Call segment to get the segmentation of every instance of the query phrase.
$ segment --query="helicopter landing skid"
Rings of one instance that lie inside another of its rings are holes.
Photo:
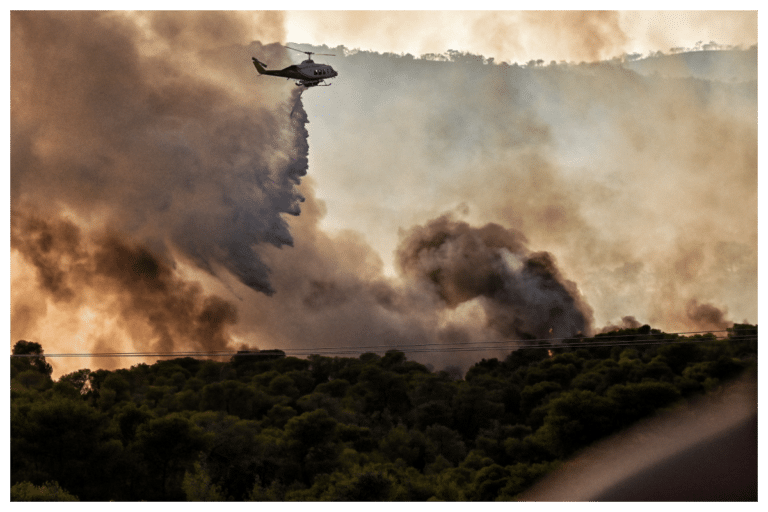
[[[308,88],[319,86],[329,86],[333,84],[328,84],[318,83],[310,84],[302,82],[296,82],[295,85],[298,86],[302,86]]]

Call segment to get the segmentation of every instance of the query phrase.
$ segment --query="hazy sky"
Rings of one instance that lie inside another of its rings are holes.
[[[635,53],[645,55],[655,51],[669,52],[673,48],[698,48],[712,41],[724,46],[750,46],[757,43],[757,17],[754,11],[628,11],[601,13],[566,12],[456,11],[375,11],[339,12],[287,11],[285,23],[287,40],[292,42],[363,49],[377,52],[410,53],[417,56],[427,53],[442,53],[449,49],[478,54],[503,62],[524,64],[530,60],[581,62],[590,62]],[[329,200],[329,210],[321,224],[327,230],[350,228],[364,231],[359,218],[334,205],[351,204],[347,187],[321,180],[317,184],[318,197]],[[378,233],[369,240],[383,255],[386,273],[395,274],[390,255],[396,242],[396,232],[390,228],[388,234]],[[320,118],[320,122],[331,122],[333,115],[323,98],[314,102],[308,98],[306,103],[309,114]],[[308,130],[320,139],[329,132],[310,123]],[[316,91],[315,96],[322,98],[333,97],[334,91]],[[348,182],[364,181],[364,177],[345,176]],[[318,153],[314,144],[310,153],[310,163]],[[298,62],[302,56],[297,54],[293,62]]]
[[[289,11],[286,17],[286,36],[289,41],[336,46],[341,44],[348,48],[418,55],[429,53],[442,53],[449,49],[468,51],[501,61],[524,63],[532,59],[576,61],[592,61],[634,52],[665,51],[675,47],[693,47],[698,42],[715,41],[724,45],[752,45],[757,43],[757,18],[753,11],[628,11],[599,14],[578,12],[422,11],[315,12]],[[545,3],[541,8],[560,8]],[[643,3],[642,8],[646,9],[654,7]],[[662,8],[676,7],[665,3]]]
[[[488,342],[525,336],[563,336],[641,322],[670,331],[719,328],[733,321],[757,321],[757,129],[755,69],[747,48],[757,43],[755,12],[532,13],[446,12],[373,13],[272,11],[172,13],[14,13],[11,17],[11,338],[41,342],[48,352],[230,349],[239,345],[295,349]],[[257,75],[249,60],[253,54],[276,69],[304,58],[278,45],[287,42],[345,47],[352,55],[322,58],[341,73],[332,86],[300,92],[290,81]],[[661,69],[581,65],[623,55],[702,46],[709,42],[742,48],[723,61],[664,59]],[[451,49],[495,59],[495,64],[413,61],[396,55],[446,52]],[[420,356],[436,365],[465,364],[484,355],[441,352]],[[56,370],[134,364],[128,359],[60,362]]]
[[[457,115],[456,124],[470,133],[484,117],[463,115],[462,101],[477,109],[478,100],[460,96],[473,86],[463,88],[437,74],[431,82],[410,83],[408,73],[396,78],[383,76],[379,85],[375,70],[369,70],[371,95],[360,91],[357,70],[345,68],[347,80],[342,76],[332,88],[313,91],[304,98],[310,118],[310,176],[316,180],[316,197],[325,200],[327,211],[320,225],[330,233],[349,228],[363,234],[383,259],[384,273],[395,276],[394,252],[399,240],[398,230],[448,209],[468,205],[475,221],[502,220],[484,208],[494,179],[476,168],[469,151],[445,150],[439,162],[428,149],[434,138],[427,125],[412,120],[425,120],[425,108]],[[659,151],[676,160],[671,148],[690,145],[691,156],[704,150],[684,134],[721,116],[713,111],[701,118],[674,123],[662,117],[672,104],[681,109],[688,92],[681,90],[664,99],[669,92],[659,89],[642,98],[628,92],[605,103],[603,110],[591,108],[587,118],[562,113],[542,95],[535,113],[550,130],[558,158],[553,192],[569,214],[576,213],[593,231],[614,233],[613,240],[628,250],[633,244],[631,231],[655,239],[641,250],[644,254],[638,261],[623,254],[609,268],[616,278],[628,272],[648,272],[650,258],[679,256],[681,263],[699,252],[698,245],[715,245],[714,237],[704,238],[702,228],[683,220],[687,212],[670,209],[670,203],[687,201],[692,211],[696,211],[696,194],[710,194],[719,187],[717,174],[696,177],[694,167],[681,173],[680,160],[660,169]],[[289,13],[286,24],[291,35],[293,19],[299,19],[304,27],[328,27],[321,32],[331,48],[335,43],[377,51],[424,53],[442,47],[467,50],[505,61],[524,63],[532,59],[578,62],[618,56],[627,53],[670,52],[670,48],[701,48],[702,42],[746,46],[756,43],[756,15],[748,12],[631,12],[588,15],[580,13],[553,13],[439,13],[366,13]],[[567,267],[594,307],[598,325],[617,320],[624,314],[637,314],[645,322],[663,323],[664,312],[649,314],[647,301],[639,299],[629,282],[607,286],[605,269],[569,238],[527,232],[537,238],[538,248],[552,250]],[[731,303],[730,312],[741,320],[756,316],[755,295],[737,299],[743,286],[734,281],[731,293],[721,289],[726,280],[720,280],[722,308]],[[622,131],[629,126],[652,137],[657,141],[632,155],[624,152]],[[726,207],[724,212],[713,206],[713,217],[707,217],[707,227],[730,222],[739,224],[739,208]],[[499,24],[515,28],[507,38],[487,38]],[[697,265],[712,265],[724,246],[705,257],[697,255]],[[458,181],[477,194],[450,192],[449,181]],[[666,305],[671,291],[657,281],[661,301]],[[299,29],[292,42],[313,42],[319,35],[305,38]],[[565,189],[578,184],[585,188],[580,199]],[[666,329],[679,329],[680,322],[666,315]],[[466,27],[478,23],[488,29],[470,34]],[[570,101],[594,102],[593,96],[584,94]],[[628,114],[631,105],[642,105],[638,114]],[[756,225],[750,223],[750,237],[756,236]],[[669,218],[676,218],[679,227],[672,229]],[[695,247],[685,239],[698,236]],[[455,104],[447,108],[438,98]],[[407,40],[412,47],[396,46]],[[444,34],[456,34],[454,41]],[[717,107],[727,111],[727,103]],[[456,30],[437,29],[455,26]]]

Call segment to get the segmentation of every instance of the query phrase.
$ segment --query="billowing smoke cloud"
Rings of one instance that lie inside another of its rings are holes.
[[[564,279],[555,265],[553,256],[547,252],[529,253],[525,246],[526,239],[519,233],[496,224],[488,224],[480,228],[473,228],[464,222],[457,222],[445,215],[423,226],[413,228],[403,241],[398,251],[398,264],[406,276],[433,284],[435,291],[451,308],[480,296],[491,327],[508,339],[542,338],[551,337],[561,338],[591,331],[591,309],[584,302],[575,284]]]
[[[241,305],[241,322],[235,329],[239,338],[252,346],[289,348],[304,353],[346,354],[369,350],[379,352],[393,347],[404,351],[412,358],[442,368],[455,364],[466,370],[469,365],[483,357],[502,357],[518,339],[567,337],[592,331],[591,311],[573,282],[568,281],[556,266],[552,254],[529,251],[524,235],[496,224],[474,227],[447,214],[400,232],[398,276],[385,276],[381,259],[359,233],[349,230],[330,235],[318,227],[326,211],[307,179],[303,186],[308,198],[301,215],[292,223],[296,244],[289,251],[265,247],[264,259],[273,271],[276,293],[272,298],[256,293]]]
[[[219,348],[230,342],[226,327],[235,322],[235,306],[187,282],[178,271],[185,267],[190,277],[196,267],[212,275],[232,276],[255,291],[273,294],[268,268],[258,255],[259,245],[285,246],[294,243],[284,214],[298,215],[303,198],[296,187],[307,170],[307,122],[296,88],[287,88],[282,81],[260,80],[249,61],[252,54],[276,67],[290,62],[279,44],[247,43],[257,37],[269,41],[284,39],[281,14],[197,13],[13,12],[11,16],[11,163],[12,247],[22,258],[13,258],[13,336],[35,336],[34,319],[54,313],[82,318],[90,304],[113,300],[109,326],[91,320],[87,337],[82,326],[71,336],[99,340],[114,339],[113,349],[129,338],[144,349]],[[37,285],[54,301],[46,306],[46,295],[35,299],[29,288]],[[64,349],[63,340],[40,340],[44,346]],[[129,319],[141,318],[148,331],[138,332]],[[35,279],[23,266],[34,265]]]
[[[317,194],[333,205],[323,226],[358,229],[381,256],[388,275],[397,275],[397,230],[425,224],[447,211],[457,211],[460,219],[475,227],[493,223],[524,234],[530,248],[555,255],[560,273],[575,283],[594,313],[594,326],[615,325],[630,314],[639,322],[669,331],[702,330],[700,316],[688,313],[691,299],[729,312],[723,321],[757,318],[757,139],[756,48],[736,50],[686,53],[628,61],[620,58],[593,64],[492,64],[481,57],[453,52],[436,61],[352,51],[333,62],[343,77],[316,107],[328,112],[310,125],[310,135],[317,146],[330,149],[314,153],[313,166],[324,169]],[[325,135],[342,131],[354,152],[329,146]],[[344,55],[345,49],[320,47],[316,50]],[[353,90],[357,101],[347,101]]]
[[[641,323],[633,316],[629,315],[624,317],[623,316],[619,325],[610,324],[603,327],[600,332],[603,333],[607,333],[619,330],[626,329],[636,329],[642,327]]]
[[[226,327],[236,322],[237,314],[233,305],[215,296],[206,296],[199,285],[188,283],[178,278],[170,267],[141,246],[131,245],[115,235],[107,235],[95,240],[85,240],[78,227],[68,220],[45,221],[39,218],[16,214],[12,220],[12,245],[36,268],[40,289],[46,292],[57,302],[83,301],[90,293],[96,292],[101,300],[109,302],[109,308],[127,330],[132,331],[140,351],[172,351],[180,346],[175,341],[183,342],[185,350],[210,351],[228,349],[229,337]]]
[[[231,14],[144,14],[148,34],[115,13],[14,13],[12,17],[12,200],[15,207],[45,208],[47,215],[64,209],[117,231],[131,233],[167,259],[170,245],[180,250],[203,269],[220,264],[252,288],[271,294],[268,271],[251,248],[255,244],[291,245],[292,239],[282,213],[298,214],[301,197],[295,188],[306,169],[306,136],[300,116],[289,119],[285,114],[296,99],[269,89],[252,87],[250,101],[240,97],[245,81],[254,82],[257,74],[229,73],[236,66],[246,69],[252,51],[274,62],[282,49],[224,45],[245,36],[243,21]],[[145,37],[159,48],[141,52]],[[231,89],[217,82],[221,76],[231,76]]]
[[[731,326],[733,322],[726,319],[726,315],[727,311],[723,311],[711,304],[701,304],[695,299],[691,299],[688,303],[686,309],[686,315],[700,330],[707,330],[722,331]]]
[[[284,41],[281,14],[195,13],[11,13],[12,338],[39,340],[48,351],[218,348],[242,345],[315,351],[325,348],[400,347],[437,367],[504,355],[501,349],[468,350],[516,339],[567,337],[613,325],[629,327],[647,323],[669,331],[711,329],[730,323],[726,313],[750,320],[756,311],[756,80],[745,72],[757,51],[734,50],[707,61],[677,53],[675,66],[619,59],[586,65],[498,64],[456,51],[432,61],[319,47],[340,75],[332,87],[309,90],[300,100],[291,82],[257,75],[249,63],[252,54],[276,69],[290,62],[281,46],[247,41]],[[595,13],[577,23],[563,14],[542,22],[542,32],[573,34],[563,27],[590,26],[576,45],[585,59],[602,58],[625,43],[614,16]],[[644,71],[675,68],[674,76],[645,76]],[[315,111],[309,133],[303,103]],[[313,179],[305,179],[311,142]],[[736,54],[739,66],[721,65]]]

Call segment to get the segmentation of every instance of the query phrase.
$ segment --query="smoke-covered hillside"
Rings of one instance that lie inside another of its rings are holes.
[[[757,229],[757,98],[751,49],[582,63],[532,61],[518,66],[456,51],[422,57],[295,45],[336,57],[321,57],[340,73],[331,86],[300,92],[289,80],[258,75],[249,60],[254,55],[276,70],[304,57],[279,45],[247,41],[253,13],[99,13],[17,12],[11,18],[11,337],[44,342],[50,352],[128,352],[148,350],[208,350],[241,347],[295,349],[432,346],[420,359],[439,368],[497,354],[490,350],[468,359],[452,347],[533,338],[558,338],[650,323],[671,332],[720,329],[756,317]],[[283,39],[281,14],[265,13],[257,22],[263,41]],[[690,74],[655,73],[673,61],[686,63]],[[101,360],[71,364],[126,366],[134,359]]]

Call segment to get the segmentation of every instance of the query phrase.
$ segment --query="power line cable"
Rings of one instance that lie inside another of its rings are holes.
[[[695,331],[672,333],[654,333],[638,339],[616,341],[615,338],[637,337],[637,334],[609,336],[604,334],[589,338],[544,338],[525,340],[506,340],[469,343],[451,343],[443,344],[433,343],[402,345],[389,345],[325,347],[294,349],[289,348],[278,350],[286,355],[359,354],[383,349],[414,353],[459,352],[468,352],[538,348],[581,348],[615,346],[626,346],[658,344],[701,343],[728,340],[732,341],[747,340],[756,340],[757,336],[748,333],[717,337],[714,333],[730,332],[727,329],[718,331]],[[38,354],[12,354],[11,357],[83,358],[88,357],[215,357],[228,357],[240,355],[246,357],[274,357],[279,354],[269,350],[257,351],[239,351],[223,350],[221,351],[206,351],[162,352],[156,351],[128,352]],[[712,337],[678,338],[678,335],[712,334]],[[563,343],[549,344],[551,342],[569,340]]]

